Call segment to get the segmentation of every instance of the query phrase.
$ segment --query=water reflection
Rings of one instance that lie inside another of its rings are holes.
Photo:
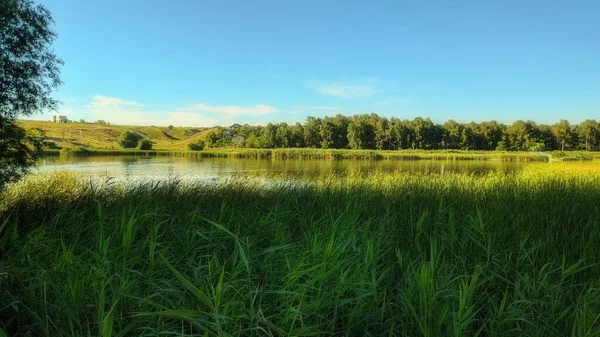
[[[266,176],[284,176],[294,179],[303,179],[335,173],[342,174],[349,171],[358,171],[364,173],[375,171],[394,172],[394,171],[427,172],[442,174],[453,172],[480,174],[491,171],[512,172],[519,170],[526,165],[541,165],[537,163],[488,161],[442,161],[428,160],[404,161],[384,160],[380,161],[368,160],[296,160],[213,158],[165,157],[107,156],[95,157],[46,157],[40,160],[37,170],[41,172],[56,171],[74,171],[86,176],[105,177],[109,176],[128,179],[136,179],[170,177],[174,176],[192,178],[204,178],[225,177],[242,174]]]

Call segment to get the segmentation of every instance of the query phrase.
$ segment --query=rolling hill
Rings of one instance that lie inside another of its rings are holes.
[[[81,147],[93,149],[120,149],[117,139],[121,133],[128,130],[133,131],[150,140],[154,143],[153,148],[159,150],[185,150],[188,143],[199,139],[203,139],[213,128],[187,127],[174,127],[172,130],[167,127],[153,126],[128,126],[90,123],[55,123],[47,121],[19,120],[18,124],[27,130],[40,130],[43,132],[45,139],[51,140],[61,147]]]

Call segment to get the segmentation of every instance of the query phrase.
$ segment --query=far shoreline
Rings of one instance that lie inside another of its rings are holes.
[[[209,158],[236,158],[259,159],[286,159],[359,160],[460,160],[539,162],[562,161],[585,161],[600,160],[600,153],[585,151],[566,151],[561,158],[553,157],[550,153],[542,152],[542,153],[503,151],[455,150],[369,150],[335,149],[290,148],[268,149],[215,148],[198,151],[185,151],[161,149],[150,150],[128,149],[102,149],[77,147],[79,148],[44,149],[42,156],[74,156],[78,157],[97,156],[144,156],[148,157],[163,156]]]

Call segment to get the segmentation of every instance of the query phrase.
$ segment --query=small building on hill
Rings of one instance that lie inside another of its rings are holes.
[[[59,115],[54,115],[52,118],[52,122],[57,123],[69,123],[67,116]]]

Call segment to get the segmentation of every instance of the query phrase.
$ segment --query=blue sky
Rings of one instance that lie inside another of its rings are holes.
[[[60,112],[71,119],[104,120],[117,124],[208,126],[238,123],[297,122],[311,116],[376,112],[381,115],[405,118],[430,117],[437,122],[453,119],[464,122],[495,119],[507,124],[517,119],[531,119],[541,123],[552,123],[566,117],[574,124],[588,118],[600,119],[600,1],[515,0],[475,1],[377,1],[357,3],[350,1],[278,1],[40,0],[54,15],[58,37],[53,48],[66,63],[61,73],[65,83],[55,95],[64,102]],[[50,119],[46,114],[36,119]]]

